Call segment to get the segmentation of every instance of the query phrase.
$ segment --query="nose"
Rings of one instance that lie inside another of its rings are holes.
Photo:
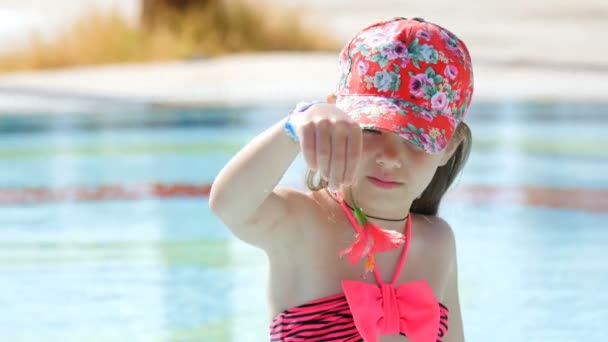
[[[386,168],[393,169],[397,169],[402,167],[401,163],[399,160],[391,158],[386,158],[382,156],[376,159],[376,162],[380,165]]]
[[[398,152],[395,148],[391,146],[386,146],[383,150],[376,158],[376,163],[386,168],[393,169],[397,169],[402,167],[402,164],[399,158]]]

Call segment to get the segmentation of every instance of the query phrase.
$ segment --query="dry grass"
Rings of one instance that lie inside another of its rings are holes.
[[[304,29],[296,13],[292,11],[272,9],[268,6],[247,4],[246,0],[229,1],[221,0],[201,8],[190,10],[185,14],[167,12],[153,28],[144,29],[143,25],[132,25],[115,12],[102,12],[94,10],[73,24],[70,28],[51,41],[45,41],[34,35],[27,46],[0,56],[0,71],[10,71],[32,69],[44,69],[99,64],[129,62],[142,62],[181,59],[205,56],[216,56],[229,53],[278,50],[289,51],[334,51],[339,48],[334,40],[322,33]]]

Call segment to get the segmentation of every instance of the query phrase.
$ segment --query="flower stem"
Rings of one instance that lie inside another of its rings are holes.
[[[354,215],[358,222],[361,227],[364,228],[364,224],[367,223],[367,219],[364,214],[362,209],[357,205],[354,199],[353,193],[352,189],[350,193],[351,200],[354,210]]]

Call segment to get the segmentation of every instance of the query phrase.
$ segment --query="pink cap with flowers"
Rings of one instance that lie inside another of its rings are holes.
[[[340,69],[341,75],[336,92],[336,105],[364,128],[382,129],[396,133],[429,153],[438,153],[446,147],[455,129],[464,118],[470,105],[473,89],[473,73],[470,55],[465,44],[452,33],[437,25],[418,18],[396,18],[371,25],[359,32],[340,52]]]

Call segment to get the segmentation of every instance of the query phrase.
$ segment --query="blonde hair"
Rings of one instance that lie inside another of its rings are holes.
[[[441,200],[467,162],[470,154],[472,143],[472,134],[470,129],[466,123],[461,122],[454,133],[454,138],[461,138],[462,140],[454,153],[445,165],[438,167],[434,176],[429,184],[420,197],[413,201],[410,210],[413,213],[425,215],[437,215]],[[306,176],[306,185],[312,191],[316,191],[324,189],[328,186],[327,182],[320,177],[318,173],[308,169]]]

